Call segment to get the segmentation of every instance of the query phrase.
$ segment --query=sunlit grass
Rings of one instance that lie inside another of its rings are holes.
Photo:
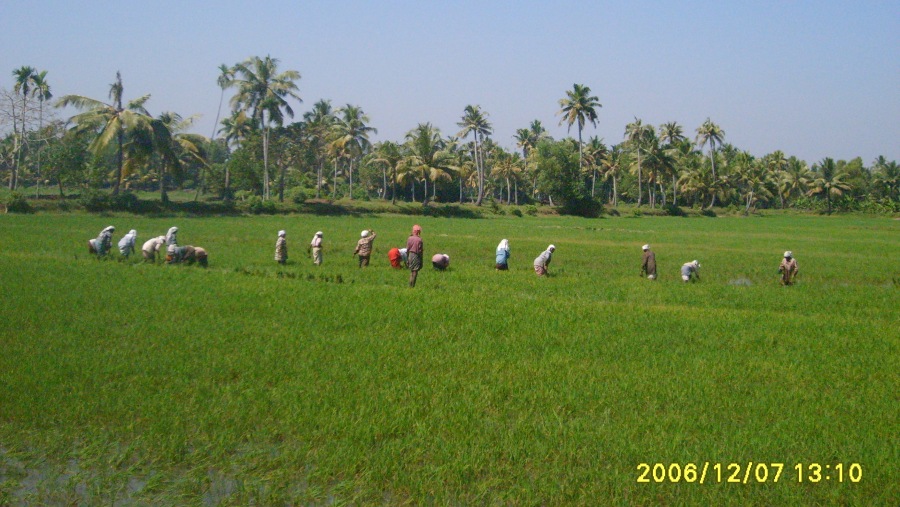
[[[653,219],[504,218],[471,220],[385,216],[362,217],[144,218],[131,215],[0,216],[0,318],[0,503],[105,503],[208,504],[341,503],[684,504],[890,504],[898,497],[900,341],[897,278],[900,223],[889,219],[804,217]],[[786,474],[796,462],[859,463],[865,468],[862,483],[801,483],[785,478],[778,484],[637,484],[638,462],[785,462]],[[180,242],[208,249],[210,269],[89,259],[83,242],[111,223],[119,233],[137,228],[139,244],[177,224]],[[406,286],[408,272],[389,268],[386,250],[404,244],[412,223],[423,225],[426,254],[449,253],[453,262],[447,273],[424,269],[414,290]],[[802,268],[798,286],[780,288],[776,271],[782,251],[793,249]],[[378,232],[371,268],[359,270],[351,254],[362,228]],[[653,284],[639,277],[640,245],[649,242],[657,254],[661,280]],[[550,242],[558,246],[547,279],[536,278],[530,263]],[[325,231],[325,264],[316,269],[305,250],[316,230]],[[493,271],[494,247],[505,237],[513,247],[509,273]],[[277,230],[288,230],[290,262],[281,268],[272,260]],[[697,258],[702,264],[700,284],[682,284],[679,265]]]

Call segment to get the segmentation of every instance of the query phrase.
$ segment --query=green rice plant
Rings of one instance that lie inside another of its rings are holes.
[[[293,504],[806,505],[811,504],[894,505],[900,494],[898,478],[900,365],[896,279],[900,222],[883,218],[776,216],[737,218],[647,218],[499,217],[477,220],[441,217],[299,215],[203,218],[40,214],[0,216],[0,501],[12,504]],[[87,255],[84,242],[110,223],[121,233],[137,228],[139,244],[177,224],[180,242],[208,250],[210,267],[98,261]],[[738,463],[784,463],[780,482],[732,484],[722,481],[641,483],[639,464]],[[452,256],[449,271],[422,270],[415,290],[407,287],[408,271],[389,268],[387,249],[404,246],[413,222],[422,225],[427,258],[438,252]],[[795,464],[860,464],[863,478],[797,482]],[[378,231],[371,267],[359,269],[352,253],[362,228]],[[783,251],[791,249],[801,266],[797,285],[782,288],[775,273]],[[658,257],[659,281],[638,278],[642,244],[649,242]],[[535,277],[531,262],[550,242],[557,246],[547,279]],[[513,247],[509,272],[494,271],[494,248],[505,237]],[[314,267],[305,247],[318,229],[324,231],[324,265]],[[700,283],[682,284],[678,268],[694,258],[702,263]],[[284,266],[273,262],[276,233],[287,230],[290,258]]]

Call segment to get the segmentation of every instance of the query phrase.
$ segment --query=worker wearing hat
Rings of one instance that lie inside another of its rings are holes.
[[[358,242],[353,254],[359,256],[359,266],[360,268],[368,266],[370,257],[373,249],[373,245],[376,235],[374,231],[364,230],[361,233],[361,238]]]
[[[643,253],[642,258],[642,264],[640,274],[642,278],[645,274],[649,280],[655,280],[657,277],[657,273],[655,255],[650,249],[649,243],[642,246]]]
[[[793,256],[791,251],[785,251],[783,257],[783,258],[779,267],[779,272],[781,275],[781,284],[789,286],[793,284],[798,271],[798,265],[796,260]]]

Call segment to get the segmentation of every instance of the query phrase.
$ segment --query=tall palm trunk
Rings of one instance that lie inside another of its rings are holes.
[[[640,154],[640,150],[638,147],[638,154],[637,152],[638,158],[638,184],[639,188],[637,206],[640,208],[642,200],[642,171]]]
[[[715,165],[715,157],[714,142],[710,141],[710,158],[712,173],[712,179],[713,187],[714,189],[717,178],[716,176]],[[710,202],[709,208],[711,208],[715,205],[716,199],[716,192],[713,188],[711,202]]]
[[[396,183],[397,179],[396,170],[396,164],[394,164],[392,168],[392,194],[391,199],[392,205],[396,203]]]
[[[269,130],[267,126],[264,126],[263,146],[264,164],[263,198],[263,200],[269,200],[269,183],[268,160],[268,152]]]
[[[124,129],[120,126],[117,133],[118,146],[117,159],[117,166],[115,182],[113,191],[113,195],[118,195],[123,171]]]
[[[475,155],[476,171],[478,175],[478,195],[476,203],[476,206],[481,206],[483,201],[484,191],[484,172],[479,155],[479,144],[477,130],[474,135],[475,139]]]
[[[351,200],[353,199],[352,188],[353,178],[352,180],[353,172],[353,160],[351,157],[349,167],[349,199]]]

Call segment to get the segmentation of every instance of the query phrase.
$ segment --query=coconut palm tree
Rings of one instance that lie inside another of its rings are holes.
[[[790,157],[778,177],[779,193],[783,196],[783,200],[806,194],[813,175],[804,162],[794,157]]]
[[[43,130],[43,103],[52,98],[52,94],[49,84],[46,79],[47,71],[43,71],[34,73],[31,78],[33,85],[31,95],[37,97],[39,104],[39,142],[37,154],[36,174],[37,176],[37,191],[38,199],[40,196],[41,168],[41,158],[42,150],[45,140]]]
[[[642,171],[642,159],[641,155],[645,148],[648,138],[652,135],[655,137],[654,131],[652,126],[643,124],[641,120],[635,117],[635,121],[626,125],[625,132],[625,138],[628,143],[630,148],[636,155],[636,168],[638,184],[638,193],[637,206],[640,206],[642,201],[642,182],[643,178]]]
[[[591,198],[594,198],[595,192],[595,186],[598,169],[602,167],[602,163],[608,152],[608,150],[602,139],[592,136],[584,150],[584,155],[591,173]]]
[[[717,144],[721,145],[725,135],[724,130],[708,118],[697,130],[697,134],[696,141],[701,150],[708,142],[710,147],[710,160],[712,172],[712,179],[716,181],[715,154],[715,148]],[[711,208],[715,203],[716,195],[714,192],[709,207]]]
[[[566,91],[566,97],[558,101],[561,108],[556,115],[562,115],[559,126],[566,122],[570,131],[572,124],[577,124],[578,128],[579,160],[579,168],[583,168],[582,155],[582,131],[585,125],[588,120],[596,128],[598,116],[596,110],[602,107],[597,96],[590,95],[591,91],[589,87],[577,84],[573,84],[573,89],[570,91]]]
[[[213,130],[210,138],[214,139],[216,135],[220,117],[221,110],[224,99],[225,90],[232,85],[232,81],[235,75],[234,69],[224,64],[220,64],[218,68],[220,73],[216,81],[221,90],[219,105],[217,111],[217,115],[214,123]]]
[[[13,111],[13,154],[14,158],[13,162],[9,188],[14,191],[17,187],[18,181],[18,176],[24,162],[25,146],[27,139],[26,134],[28,110],[28,99],[33,88],[34,78],[37,72],[33,67],[27,66],[22,66],[12,72],[15,81],[14,88],[14,92],[22,97],[22,107],[20,113],[21,132],[17,132],[16,117],[15,111]]]
[[[377,129],[366,125],[370,120],[360,107],[348,104],[337,111],[339,115],[333,126],[335,138],[333,142],[342,151],[346,153],[349,159],[349,199],[353,199],[352,190],[354,161],[360,158],[372,148],[369,139],[369,133],[377,133]]]
[[[441,173],[452,173],[457,170],[453,165],[452,155],[445,150],[446,142],[442,139],[440,131],[429,123],[420,123],[417,127],[406,134],[406,144],[408,151],[403,163],[406,169],[417,176],[421,175],[425,185],[423,203],[427,202],[428,198],[427,192],[429,178],[441,177]]]
[[[237,92],[231,101],[233,109],[247,111],[263,131],[263,154],[264,166],[263,199],[270,199],[270,184],[268,168],[268,149],[269,131],[272,124],[282,126],[285,115],[293,119],[293,110],[287,100],[291,98],[303,102],[297,92],[298,88],[296,83],[301,77],[298,71],[290,70],[279,73],[278,68],[279,61],[269,56],[262,58],[254,56],[234,66],[234,75],[230,84],[237,87]]]
[[[396,192],[397,168],[403,158],[403,154],[401,150],[401,146],[388,140],[375,144],[371,161],[378,164],[391,171],[391,179],[392,183],[391,200],[392,205],[396,203]],[[385,200],[387,191],[386,178],[386,170],[383,170],[383,177],[384,183],[383,194]]]
[[[618,179],[621,176],[626,157],[621,145],[614,145],[608,150],[607,154],[601,161],[602,165],[603,175],[605,179],[611,179],[613,184],[611,200],[613,206],[617,208],[618,192]]]
[[[326,155],[325,150],[325,146],[335,120],[334,113],[332,109],[331,102],[323,99],[316,102],[313,106],[312,110],[307,112],[303,115],[304,120],[307,124],[307,130],[309,137],[309,143],[315,155],[317,163],[316,199],[320,198],[324,166]]]
[[[888,162],[884,156],[879,156],[873,164],[874,173],[873,184],[882,186],[884,194],[888,199],[896,200],[900,200],[900,168],[896,161]]]
[[[828,214],[832,213],[831,196],[838,197],[846,191],[850,190],[851,186],[844,181],[846,174],[837,170],[834,160],[827,157],[814,167],[817,176],[812,182],[812,187],[808,192],[808,196],[824,194],[826,199]]]
[[[151,98],[149,94],[129,102],[126,107],[122,107],[123,88],[121,74],[117,72],[115,82],[110,85],[109,97],[111,102],[107,103],[79,95],[66,95],[57,102],[56,107],[72,106],[84,112],[72,117],[71,121],[76,124],[76,129],[80,131],[97,129],[98,133],[88,149],[96,155],[101,154],[109,145],[114,137],[117,142],[117,167],[113,195],[118,195],[123,175],[125,135],[126,131],[137,128],[151,128],[146,124],[153,120],[143,105]]]
[[[480,153],[480,144],[484,137],[492,134],[492,126],[487,119],[487,114],[482,111],[479,105],[467,105],[464,110],[462,121],[456,124],[463,129],[456,136],[464,139],[471,133],[474,138],[474,157],[478,179],[478,197],[476,201],[476,206],[481,206],[484,195],[484,158],[483,153]]]

